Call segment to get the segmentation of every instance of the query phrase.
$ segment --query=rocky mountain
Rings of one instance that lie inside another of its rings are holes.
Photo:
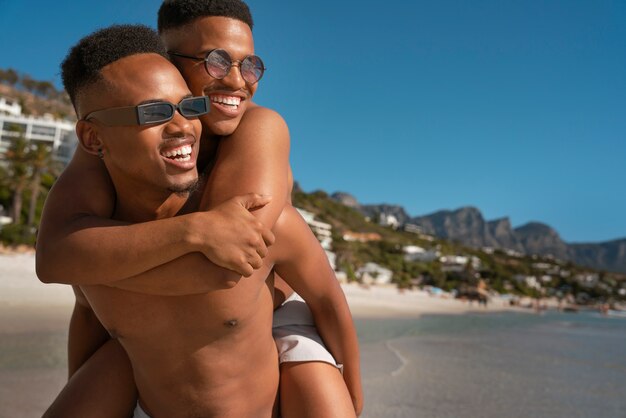
[[[569,244],[570,254],[570,258],[580,264],[592,267],[611,271],[626,272],[626,239],[620,239],[607,242],[590,244]]]
[[[547,225],[535,221],[514,229],[514,233],[519,240],[525,253],[532,254],[549,254],[560,259],[570,259],[570,252],[567,244],[563,241],[555,230]]]
[[[500,247],[510,249],[517,251],[524,252],[525,249],[519,238],[516,234],[511,225],[510,219],[506,217],[490,221],[487,223],[489,231],[494,240],[492,246]]]
[[[358,210],[366,216],[375,221],[379,219],[381,213],[387,215],[393,215],[398,221],[401,224],[407,223],[411,217],[406,212],[403,207],[396,205],[381,204],[379,205],[360,205],[355,197],[345,192],[335,192],[330,197],[334,200],[344,205]]]
[[[331,195],[332,199],[346,206],[353,208],[359,209],[360,207],[359,203],[355,197],[347,193],[343,192],[336,192]]]
[[[551,255],[559,259],[569,260],[577,264],[600,270],[606,270],[626,273],[626,239],[617,240],[600,243],[568,243],[563,241],[556,230],[545,224],[537,222],[531,222],[513,229],[508,217],[489,221],[485,220],[480,210],[474,207],[465,207],[454,210],[443,210],[427,215],[412,217],[401,206],[384,204],[378,205],[360,205],[356,198],[346,193],[336,193],[331,196],[337,201],[357,209],[373,220],[379,219],[381,214],[395,216],[401,224],[411,223],[420,226],[425,233],[473,247],[489,247],[513,250],[528,254]]]
[[[443,210],[430,215],[411,218],[411,223],[421,226],[425,233],[450,240],[458,241],[466,245],[475,247],[490,246],[495,242],[490,230],[489,226],[478,209],[473,207],[466,207],[453,211]]]

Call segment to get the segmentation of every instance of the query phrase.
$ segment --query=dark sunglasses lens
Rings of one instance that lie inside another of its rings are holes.
[[[263,62],[260,57],[252,55],[245,58],[242,63],[241,66],[242,77],[249,83],[253,84],[259,81],[262,77],[264,73],[264,66]]]
[[[182,115],[187,118],[197,117],[208,113],[208,102],[206,97],[194,97],[182,100],[179,105],[179,110]]]
[[[156,123],[163,122],[169,120],[173,117],[174,108],[171,104],[165,103],[157,103],[146,105],[140,109],[143,114],[143,123],[149,124],[150,123]]]
[[[231,67],[232,62],[229,54],[225,50],[217,49],[210,52],[206,59],[205,64],[207,72],[213,77],[219,79],[226,77]]]

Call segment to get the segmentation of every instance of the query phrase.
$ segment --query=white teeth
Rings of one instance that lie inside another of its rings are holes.
[[[213,96],[210,98],[212,102],[236,107],[239,106],[240,102],[241,102],[241,98],[232,96]]]
[[[190,155],[192,152],[192,148],[189,144],[181,147],[174,149],[169,150],[161,154],[167,158],[172,158],[179,161],[186,161],[190,159]]]

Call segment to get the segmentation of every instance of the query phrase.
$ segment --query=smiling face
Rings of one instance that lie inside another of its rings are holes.
[[[205,135],[211,135],[223,136],[232,134],[236,129],[256,90],[258,84],[248,84],[242,77],[238,66],[233,66],[227,76],[220,80],[214,78],[207,74],[203,61],[195,61],[178,57],[172,57],[174,62],[178,67],[194,95],[204,95],[211,98],[211,112],[201,118]],[[243,60],[246,56],[254,54],[254,44],[251,29],[246,23],[235,19],[211,16],[197,19],[192,23],[181,28],[166,31],[162,36],[168,51],[196,57],[203,57],[210,51],[218,48],[227,51],[233,60]]]
[[[172,119],[160,124],[121,126],[107,126],[95,119],[82,124],[93,126],[88,130],[93,136],[91,144],[95,141],[102,150],[104,162],[118,193],[124,192],[158,196],[173,192],[183,192],[197,182],[196,162],[202,125],[198,119],[186,119],[176,110]],[[119,60],[104,67],[101,71],[104,80],[87,92],[81,103],[81,117],[98,110],[163,101],[177,104],[184,98],[192,96],[179,72],[169,61],[157,54],[137,54]],[[85,137],[80,142],[85,143]]]

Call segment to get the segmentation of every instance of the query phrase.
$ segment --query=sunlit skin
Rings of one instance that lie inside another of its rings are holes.
[[[233,66],[227,76],[222,79],[215,79],[207,74],[203,62],[172,56],[173,61],[183,75],[193,95],[205,95],[211,97],[211,112],[201,118],[203,128],[201,152],[198,163],[199,170],[203,172],[207,165],[215,156],[219,139],[233,134],[240,125],[245,113],[253,133],[249,135],[240,133],[237,138],[230,138],[222,143],[220,150],[222,157],[215,168],[219,171],[222,165],[236,166],[239,171],[246,170],[250,175],[237,177],[246,179],[245,190],[272,195],[274,199],[270,205],[264,208],[266,224],[273,225],[284,205],[290,203],[293,178],[288,160],[277,162],[277,150],[284,150],[288,159],[289,144],[270,137],[265,148],[273,151],[255,156],[250,152],[250,159],[243,155],[246,148],[250,151],[252,146],[259,146],[249,142],[260,140],[257,130],[258,126],[267,126],[267,120],[279,119],[278,124],[282,124],[282,119],[269,110],[256,105],[251,101],[260,83],[251,84],[243,80],[239,67]],[[168,30],[161,35],[167,50],[189,56],[204,57],[208,51],[218,48],[227,51],[233,60],[242,60],[247,56],[255,54],[253,35],[249,26],[245,22],[225,17],[212,16],[198,18],[190,24],[178,29]],[[213,206],[221,201],[214,196],[227,195],[218,191],[233,187],[233,175],[217,175],[210,176],[206,189],[211,191],[205,194],[200,206],[204,208]],[[278,276],[275,282],[276,290],[275,307],[279,305],[293,290]],[[215,102],[215,97],[235,97],[241,100],[236,109]],[[255,178],[259,180],[272,179],[268,182],[251,182]],[[255,160],[259,163],[255,167],[250,162]],[[274,183],[275,187],[268,187],[267,183]],[[281,180],[287,182],[282,185],[278,184]],[[255,109],[255,114],[251,114],[250,109]],[[260,160],[259,155],[267,156]],[[258,175],[265,172],[264,178]]]
[[[194,411],[203,411],[203,416],[271,416],[277,388],[278,371],[276,350],[270,332],[272,318],[271,285],[265,283],[269,268],[264,273],[243,281],[225,282],[219,277],[205,279],[208,293],[174,298],[142,294],[101,285],[81,287],[89,302],[107,331],[122,344],[132,363],[140,401],[152,416],[177,416]],[[199,121],[190,121],[177,114],[169,123],[148,127],[105,127],[95,122],[84,122],[79,130],[86,149],[92,153],[102,148],[105,164],[110,172],[118,199],[114,218],[127,221],[143,221],[174,216],[187,200],[179,194],[167,190],[173,187],[183,186],[196,179],[195,154],[190,163],[176,164],[163,157],[164,147],[189,143],[194,144],[199,131]],[[110,98],[101,101],[93,95],[98,104],[89,109],[90,101],[82,101],[81,113],[106,107],[136,105],[147,100],[159,99],[176,103],[189,94],[183,79],[169,62],[157,55],[143,54],[125,58],[107,66],[101,73],[115,87]],[[192,261],[176,266],[176,273],[184,276],[199,268]],[[258,366],[253,370],[241,363],[240,358],[253,359]],[[128,75],[139,73],[141,68],[151,68],[150,73],[136,78]],[[241,399],[240,393],[247,393],[246,399]]]
[[[233,66],[227,76],[219,80],[211,77],[205,72],[204,63],[177,57],[172,57],[194,95],[205,95],[214,99],[219,96],[235,97],[241,99],[240,105],[236,109],[216,103],[212,100],[210,113],[202,117],[204,132],[204,137],[217,136],[226,136],[232,134],[238,126],[244,114],[249,107],[254,105],[251,100],[258,87],[258,83],[251,85],[244,80],[238,67]],[[224,17],[203,17],[180,29],[166,31],[163,35],[164,42],[168,50],[197,57],[204,57],[208,51],[218,48],[226,50],[233,60],[242,60],[247,56],[255,53],[252,33],[248,25],[238,20]]]
[[[262,334],[271,326],[272,290],[271,282],[265,282],[272,264],[278,262],[284,273],[300,278],[308,277],[321,286],[312,294],[305,286],[298,290],[304,297],[328,293],[343,298],[323,252],[303,221],[291,212],[275,223],[289,199],[291,178],[288,160],[289,140],[286,124],[278,114],[250,102],[257,85],[247,85],[236,66],[223,80],[216,80],[207,75],[202,62],[182,59],[175,61],[189,82],[193,95],[234,96],[242,99],[238,109],[230,109],[218,104],[212,104],[210,114],[202,118],[203,132],[198,167],[202,172],[213,157],[217,157],[208,175],[200,209],[214,209],[234,195],[254,192],[272,196],[271,203],[254,212],[254,216],[268,226],[276,225],[275,232],[283,244],[277,244],[254,275],[243,281],[228,275],[211,273],[211,268],[203,257],[186,256],[132,279],[115,282],[113,276],[105,278],[115,289],[96,286],[99,292],[86,291],[93,304],[102,306],[112,293],[124,307],[134,307],[152,298],[162,300],[147,311],[150,317],[176,317],[180,322],[204,327],[201,332],[187,327],[173,334],[179,343],[189,335],[195,336],[187,341],[198,348],[201,341],[195,335],[199,332],[207,338],[219,335],[219,343],[204,349],[208,356],[194,354],[194,361],[205,358],[206,365],[188,364],[195,372],[185,383],[174,381],[170,383],[193,389],[192,397],[198,398],[196,389],[206,393],[204,408],[221,416],[265,416],[270,413],[275,394],[255,391],[258,397],[248,397],[249,390],[227,379],[241,379],[269,390],[277,376],[276,358],[269,358],[269,351],[261,349],[272,334]],[[235,61],[255,52],[251,32],[246,24],[233,19],[212,17],[197,20],[190,32],[180,32],[182,45],[176,52],[201,57],[209,50],[218,47],[227,50]],[[346,370],[355,391],[354,403],[360,409],[361,404],[356,339],[349,340],[348,347],[339,337],[346,328],[336,328],[336,313],[322,308],[318,301],[311,306],[317,319],[332,328],[320,331],[340,362],[346,363]],[[105,313],[94,306],[103,324],[127,349],[136,353],[147,340],[142,336],[128,338],[132,331],[132,312],[122,309],[120,314]],[[336,398],[324,395],[327,402],[311,401],[332,411],[337,416],[351,416],[354,412],[340,374],[331,366],[326,365],[325,386]],[[142,398],[147,408],[167,411],[176,405],[177,399],[190,395],[177,392],[178,388],[167,388],[174,393],[162,396],[145,388],[156,376],[135,376]],[[119,364],[98,352],[94,360],[86,363],[87,369],[97,370],[87,379],[87,371],[76,377],[91,385],[114,365],[125,365],[124,355],[106,343],[103,349],[117,353]],[[107,390],[108,406],[119,402],[122,395],[134,395],[132,381],[117,382],[117,394]],[[283,412],[284,416],[302,416],[302,405],[309,391],[301,388],[303,395],[284,397],[292,401],[292,415]],[[167,299],[156,296],[140,295],[134,292],[154,294],[197,294],[178,299],[185,306],[176,308]],[[219,231],[215,228],[227,229],[240,222],[233,217],[234,222],[225,222],[201,229],[207,232],[207,241]],[[165,345],[151,350],[163,356],[167,353],[179,359],[190,355]],[[143,253],[134,258],[142,260],[155,254],[150,249],[152,242],[147,240],[132,250]],[[214,359],[229,357],[231,351],[236,354],[241,370],[231,374],[230,365]],[[99,205],[89,204],[96,214],[105,214],[111,197],[101,196]],[[132,361],[148,371],[158,356],[145,355],[151,360],[137,359],[129,352]],[[192,320],[193,309],[211,311],[207,306],[216,308],[212,318],[201,316],[197,323]],[[102,249],[106,242],[114,243],[113,248],[119,248],[120,239],[108,238],[101,231],[98,235]],[[341,307],[340,319],[350,318],[344,301],[332,304]],[[233,332],[224,332],[221,327],[236,318],[237,326]],[[219,392],[226,387],[235,387],[242,392],[233,393]],[[311,254],[307,262],[294,265],[294,261],[302,260],[302,254]],[[92,187],[100,189],[104,179],[95,178]],[[160,327],[157,335],[170,335],[171,331]],[[253,354],[244,352],[249,345],[256,348]],[[103,399],[92,405],[102,410]],[[230,352],[226,356],[218,350],[229,347]],[[94,163],[85,160],[82,164],[84,169]],[[248,368],[254,370],[254,376],[246,377]],[[81,277],[73,275],[68,280],[78,281]],[[74,400],[72,407],[77,404],[75,395],[66,397]],[[226,379],[227,383],[216,381],[215,377]],[[342,353],[353,353],[348,360]],[[68,197],[74,195],[73,190],[67,190]],[[209,292],[203,298],[197,292]],[[254,408],[265,412],[251,413]],[[174,325],[158,323],[158,327]],[[81,387],[79,382],[69,388]],[[218,144],[217,140],[230,133]],[[120,288],[134,291],[125,293]],[[73,172],[79,172],[75,163]]]
[[[86,121],[80,120],[77,130],[86,151],[93,153],[102,152],[104,163],[115,186],[118,197],[131,211],[119,216],[133,222],[143,221],[130,213],[139,212],[167,199],[176,199],[183,203],[189,194],[171,196],[171,192],[185,192],[197,182],[196,162],[198,153],[201,125],[198,119],[190,120],[175,112],[172,120],[163,124],[136,126],[107,126],[95,120]],[[81,115],[86,115],[95,110],[134,105],[158,101],[177,103],[191,94],[180,74],[173,65],[163,65],[163,58],[155,54],[144,54],[124,58],[104,68],[101,73],[106,80],[117,80],[109,85],[108,94],[83,94],[87,99],[79,101]],[[178,149],[184,146],[191,146],[192,152],[188,159],[181,161],[163,156],[168,151]],[[173,215],[157,213],[165,209],[157,208],[156,218],[168,217]],[[117,205],[116,214],[125,209]],[[150,72],[141,71],[142,68],[151,68]],[[137,72],[128,72],[131,67]]]

